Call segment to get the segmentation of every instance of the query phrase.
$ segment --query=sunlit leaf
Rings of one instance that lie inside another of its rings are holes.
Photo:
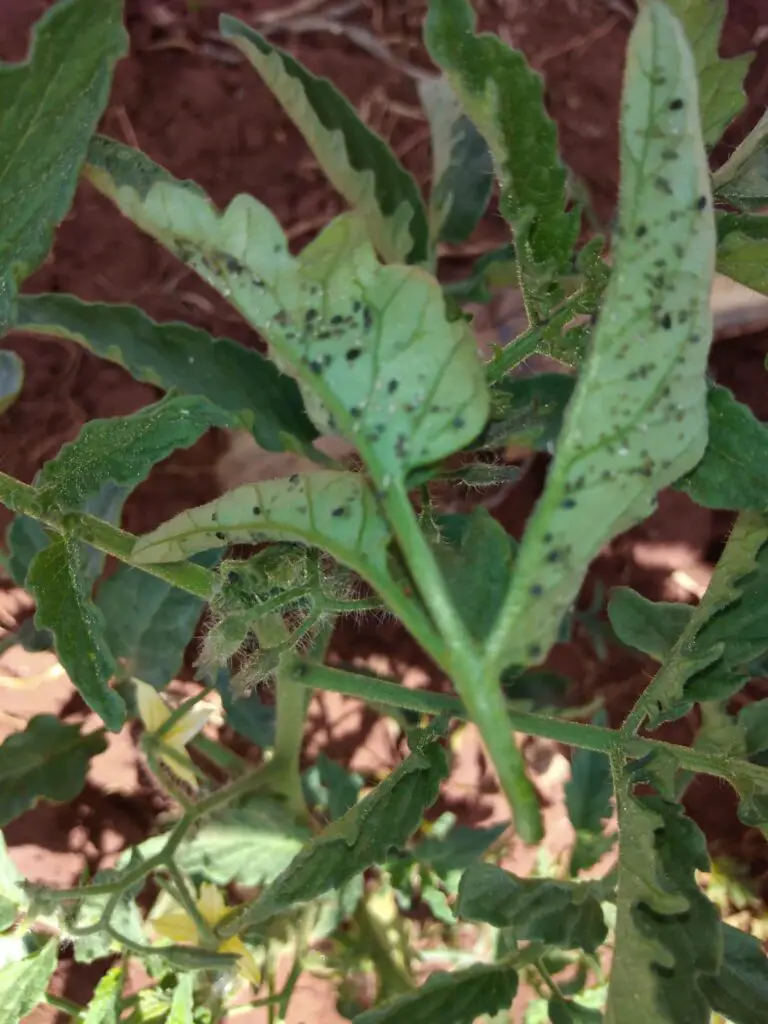
[[[107,482],[133,486],[146,478],[153,466],[180,448],[190,447],[212,426],[226,427],[230,422],[229,415],[202,397],[167,397],[128,416],[90,421],[84,425],[76,439],[63,446],[56,458],[46,463],[37,478],[37,499],[43,509],[71,510],[80,508],[87,497],[98,492]]]
[[[358,448],[382,493],[414,467],[434,462],[465,446],[480,432],[487,418],[489,398],[476,343],[466,321],[448,319],[444,297],[436,280],[418,267],[381,266],[365,234],[365,226],[355,215],[338,216],[296,259],[289,253],[285,235],[270,211],[250,196],[238,195],[222,215],[194,189],[168,180],[168,175],[145,158],[111,141],[98,138],[89,149],[87,173],[92,182],[141,228],[159,240],[225,296],[268,341],[272,358],[298,381],[309,417],[322,432],[342,435]]]
[[[424,1024],[471,1024],[486,1014],[492,1015],[509,1008],[517,991],[518,980],[516,970],[504,964],[479,964],[452,973],[440,972],[432,973],[425,983],[413,992],[389,1001],[354,1017],[354,1024],[399,1024],[406,1021],[418,1021]]]
[[[20,961],[7,964],[0,969],[0,1024],[20,1024],[35,1007],[42,1001],[49,982],[57,963],[57,940],[50,940],[38,952]]]
[[[110,921],[119,934],[134,942],[140,943],[144,942],[142,917],[135,900],[143,885],[143,880],[125,889],[112,909]],[[122,946],[104,930],[99,930],[86,935],[73,937],[74,959],[79,963],[88,964],[122,950]],[[80,902],[75,922],[79,928],[87,928],[96,924],[109,904],[111,897],[107,895],[88,896]],[[93,884],[103,884],[117,881],[118,873],[110,869],[105,869],[97,872],[92,879]]]
[[[118,694],[110,688],[109,683],[116,671],[116,664],[106,642],[104,617],[93,603],[85,586],[82,570],[82,549],[72,537],[58,536],[34,557],[27,574],[26,585],[37,604],[35,623],[39,629],[49,629],[54,636],[57,656],[73,683],[89,706],[101,717],[108,729],[118,732],[125,719],[125,706]]]
[[[403,762],[366,797],[341,817],[322,830],[248,908],[245,917],[251,925],[262,922],[298,903],[310,901],[333,889],[337,889],[372,864],[385,861],[390,850],[402,847],[421,823],[424,810],[436,800],[441,781],[448,773],[446,754],[439,739],[432,737],[423,740]]]
[[[589,564],[609,539],[651,513],[657,493],[699,463],[707,443],[706,370],[712,326],[709,298],[713,274],[715,235],[706,156],[699,129],[695,74],[683,31],[664,5],[654,2],[643,5],[630,38],[622,111],[622,176],[619,209],[620,234],[615,245],[613,269],[602,309],[568,409],[544,492],[529,522],[519,551],[513,585],[489,646],[498,663],[527,664],[541,660],[555,639],[563,616],[574,601]]]
[[[542,878],[521,878],[492,864],[477,863],[470,866],[462,876],[456,913],[464,919],[489,923],[496,927],[511,929],[517,941],[535,940],[568,949],[582,948],[589,952],[594,951],[606,939],[607,929],[600,904],[601,893],[593,884]]]
[[[681,806],[658,796],[636,796],[632,791],[633,781],[624,779],[617,794],[620,832],[616,937],[605,1024],[622,1024],[635,1020],[650,1024],[710,1024],[710,1008],[700,982],[718,971],[722,943],[718,911],[700,891],[694,872],[709,869],[705,838],[695,824],[685,817]]]
[[[388,145],[365,125],[349,101],[326,79],[315,76],[288,53],[272,45],[256,31],[236,18],[224,15],[220,19],[220,33],[246,55],[304,137],[326,175],[334,186],[365,221],[373,243],[386,261],[396,263],[424,263],[429,259],[427,217],[415,179],[402,166]]]
[[[189,1024],[193,1019],[193,991],[194,979],[192,975],[188,974],[180,977],[174,990],[169,1012],[165,1020],[165,1024]]]
[[[39,797],[59,802],[73,799],[82,788],[91,758],[106,749],[105,739],[99,731],[83,736],[78,726],[65,724],[52,715],[38,715],[31,718],[23,731],[11,734],[0,746],[0,825],[4,825],[33,806]]]
[[[302,444],[310,443],[317,433],[306,417],[295,382],[277,370],[273,363],[255,351],[227,338],[215,339],[205,331],[183,323],[156,323],[137,307],[83,302],[72,296],[60,294],[20,295],[15,330],[73,340],[99,356],[124,366],[134,378],[164,389],[203,397],[232,415],[234,424],[238,422],[251,431],[261,447],[270,450],[281,450],[285,447],[283,435],[289,435]]]
[[[702,977],[701,987],[713,1011],[725,1017],[734,1024],[763,1024],[765,1008],[768,1004],[768,961],[762,944],[758,939],[722,922],[723,959],[718,973],[713,977]]]
[[[668,658],[683,631],[689,624],[694,611],[692,606],[679,603],[650,601],[627,586],[612,589],[607,609],[611,626],[617,638],[623,643],[647,654],[661,662]]]
[[[727,9],[727,0],[666,0],[668,8],[680,19],[690,43],[698,76],[701,116],[704,141],[710,146],[716,143],[727,126],[745,105],[746,99],[743,83],[754,54],[725,59],[719,55],[721,32]]]
[[[101,979],[97,985],[93,996],[82,1019],[82,1024],[118,1024],[121,1014],[121,996],[123,981],[123,965],[115,965]]]
[[[13,405],[20,393],[24,383],[24,364],[18,355],[11,351],[0,351],[0,415]]]
[[[20,909],[28,906],[28,898],[21,886],[23,876],[10,857],[4,837],[0,831],[0,934],[12,925],[17,916]]]
[[[509,47],[493,34],[474,35],[475,18],[469,0],[431,0],[425,28],[425,40],[431,56],[446,74],[464,110],[484,136],[491,151],[501,191],[500,210],[512,226],[528,313],[538,319],[544,317],[560,296],[556,281],[570,257],[579,231],[579,212],[566,212],[566,174],[558,156],[556,129],[544,106],[542,78],[529,67],[522,53]]]
[[[473,123],[463,112],[453,89],[445,76],[425,78],[417,80],[419,96],[430,123],[432,146],[432,188],[429,207],[430,234],[433,239],[458,244],[469,237],[482,217],[489,203],[493,184],[493,162],[487,144]]]
[[[121,0],[67,0],[52,7],[37,24],[28,61],[22,64],[0,66],[0,268],[0,334],[4,333],[12,320],[18,284],[39,266],[50,249],[52,233],[69,209],[90,138],[107,103],[113,65],[125,52],[127,39],[122,23]]]

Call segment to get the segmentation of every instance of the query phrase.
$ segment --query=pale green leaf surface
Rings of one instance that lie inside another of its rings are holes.
[[[436,800],[441,781],[447,776],[448,766],[445,752],[438,738],[425,738],[401,764],[367,796],[344,815],[322,830],[263,892],[246,913],[251,925],[264,921],[296,904],[309,901],[340,887],[372,864],[386,861],[389,851],[403,846],[420,824],[424,810]]]
[[[591,953],[605,941],[607,930],[600,904],[601,893],[593,884],[542,878],[521,878],[492,864],[475,863],[466,870],[461,880],[456,911],[458,916],[468,920],[486,922],[498,928],[512,929],[516,941],[537,941],[569,949],[582,948]]]
[[[768,519],[756,513],[746,512],[739,516],[707,590],[700,602],[694,609],[655,678],[637,704],[637,722],[647,718],[647,726],[652,729],[664,721],[677,718],[687,713],[694,702],[724,699],[738,691],[748,679],[748,665],[768,649],[768,634],[765,629],[764,609],[768,600]],[[643,604],[643,598],[635,597],[631,601],[636,605]],[[644,602],[646,614],[649,602]]]
[[[308,831],[298,825],[288,809],[278,803],[265,799],[251,799],[241,806],[231,808],[205,822],[190,840],[181,846],[178,858],[180,866],[190,875],[199,874],[220,886],[234,882],[246,886],[257,886],[272,882],[287,867],[310,837]]]
[[[703,137],[706,144],[711,147],[718,141],[727,126],[745,105],[747,99],[742,85],[754,54],[725,59],[719,55],[721,32],[727,9],[727,0],[667,0],[667,5],[682,23],[692,49],[698,76]]]
[[[167,397],[128,416],[90,421],[84,425],[76,439],[63,446],[56,458],[46,463],[37,478],[37,499],[42,509],[73,510],[81,508],[83,501],[100,490],[106,483],[133,486],[146,479],[152,467],[178,449],[190,447],[212,426],[225,427],[230,424],[230,415],[200,396]]]
[[[60,294],[20,295],[15,330],[72,340],[99,356],[125,367],[134,378],[165,389],[203,397],[230,413],[252,432],[259,445],[268,450],[281,450],[285,447],[282,435],[290,435],[303,444],[310,443],[317,434],[304,413],[300,395],[294,381],[278,371],[274,364],[257,352],[227,338],[214,338],[205,331],[183,323],[156,323],[137,307],[83,302],[73,296]]]
[[[142,943],[145,939],[141,914],[134,899],[141,887],[140,883],[123,893],[113,911],[110,920],[114,928],[122,935],[135,942]],[[122,950],[122,946],[103,930],[90,934],[73,938],[74,958],[78,963],[88,964]],[[80,903],[76,920],[78,927],[85,928],[99,921],[111,897],[105,896],[89,896]],[[117,880],[117,873],[110,870],[96,872],[92,880],[95,884],[108,883]]]
[[[430,124],[432,147],[432,188],[429,205],[430,234],[433,240],[459,244],[469,237],[482,217],[490,200],[493,184],[493,161],[487,144],[473,123],[463,112],[453,89],[445,76],[417,80],[417,90]]]
[[[607,608],[608,617],[615,635],[621,642],[663,662],[668,658],[683,631],[689,624],[694,611],[693,606],[670,602],[652,602],[628,587],[619,587],[612,589]]]
[[[121,0],[67,0],[52,7],[37,24],[28,61],[22,64],[0,66],[0,335],[13,319],[17,285],[41,264],[50,247],[53,231],[70,208],[88,143],[107,102],[113,65],[126,51],[127,38],[122,23]]]
[[[327,79],[315,76],[288,53],[272,45],[260,34],[236,18],[224,14],[220,19],[221,34],[245,54],[306,140],[320,166],[335,188],[364,219],[374,244],[386,262],[422,264],[429,261],[427,217],[416,180],[402,166],[389,146],[363,122],[351,104]]]
[[[513,227],[523,289],[529,314],[539,318],[546,315],[558,298],[557,278],[569,260],[578,235],[580,216],[578,211],[566,211],[566,174],[558,155],[556,129],[544,106],[542,78],[529,67],[522,53],[509,47],[494,34],[474,35],[475,19],[469,0],[431,0],[425,28],[425,40],[432,59],[443,69],[457,94],[463,108],[485,138],[491,152],[501,190],[500,211]]]
[[[0,351],[0,415],[13,405],[20,393],[24,383],[24,364],[18,355],[11,351]]]
[[[194,1009],[193,1001],[194,991],[194,979],[192,975],[187,974],[180,977],[174,990],[170,1008],[165,1024],[192,1024]]]
[[[443,293],[434,277],[414,266],[380,266],[360,220],[351,214],[338,217],[296,258],[290,255],[284,233],[270,211],[248,195],[237,196],[223,214],[192,189],[171,181],[158,167],[153,181],[144,157],[138,165],[124,146],[98,138],[89,150],[88,176],[131,220],[169,248],[214,287],[267,339],[275,363],[298,380],[309,416],[321,432],[341,434],[356,446],[383,491],[414,467],[434,462],[467,445],[481,430],[487,419],[489,396],[474,337],[464,320],[448,320]]]
[[[702,978],[701,986],[714,1012],[721,1014],[734,1024],[763,1024],[768,1003],[768,960],[760,940],[722,922],[723,950],[723,961],[716,976]]]
[[[37,953],[20,961],[8,964],[0,969],[0,1024],[19,1024],[42,1001],[49,982],[57,963],[57,940],[50,940]]]
[[[623,1024],[634,1020],[649,1024],[710,1024],[709,1004],[701,989],[700,980],[718,971],[721,948],[719,912],[699,890],[694,872],[709,870],[705,838],[679,805],[657,796],[636,797],[632,791],[633,781],[622,779],[617,795],[620,833],[616,939],[605,1024]]]
[[[489,645],[495,663],[527,664],[541,660],[556,638],[561,620],[575,599],[589,564],[609,539],[651,513],[656,494],[694,466],[703,456],[707,441],[706,370],[712,327],[709,296],[713,273],[715,235],[706,157],[699,131],[695,74],[682,30],[663,5],[654,1],[642,7],[630,39],[622,108],[622,175],[619,208],[620,234],[614,250],[614,266],[602,311],[568,409],[544,493],[529,523],[519,550],[513,585]]]
[[[514,968],[503,964],[479,964],[452,973],[442,972],[433,973],[424,984],[411,993],[395,998],[354,1017],[354,1024],[402,1024],[407,1021],[418,1021],[424,1024],[472,1024],[485,1014],[495,1014],[510,1007],[517,991],[518,979]]]
[[[151,533],[139,539],[134,548],[133,559],[140,564],[177,561],[203,550],[226,543],[257,543],[268,539],[287,540],[323,548],[371,582],[388,578],[386,564],[389,529],[379,512],[372,493],[361,475],[328,470],[278,479],[239,488],[212,502],[176,516]]]
[[[747,406],[737,401],[727,388],[713,385],[708,393],[709,438],[707,448],[702,459],[694,469],[676,482],[675,488],[689,495],[696,504],[711,508],[760,511],[768,508],[768,428],[758,420]]]
[[[0,825],[4,825],[34,805],[38,798],[61,802],[74,798],[83,786],[91,758],[106,749],[104,737],[98,732],[83,736],[78,726],[64,724],[52,715],[37,715],[30,719],[23,731],[11,734],[0,746]]]
[[[73,683],[89,706],[101,717],[108,729],[118,732],[125,720],[125,706],[118,694],[110,688],[109,683],[116,670],[116,664],[106,642],[104,620],[85,587],[82,569],[82,551],[75,538],[58,536],[34,557],[27,574],[26,585],[37,604],[35,623],[38,628],[50,630],[54,637],[58,658]]]
[[[123,966],[119,964],[110,969],[100,980],[96,988],[93,996],[82,1019],[82,1024],[118,1024],[121,1014],[121,993],[123,982]]]

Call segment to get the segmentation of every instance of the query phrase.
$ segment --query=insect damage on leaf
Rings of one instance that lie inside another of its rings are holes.
[[[539,660],[556,638],[560,620],[576,596],[589,563],[610,538],[651,513],[657,492],[691,469],[700,459],[707,444],[706,370],[712,327],[709,298],[714,266],[715,233],[706,156],[699,128],[695,71],[682,29],[661,3],[649,3],[639,15],[629,46],[622,112],[622,180],[614,268],[589,352],[570,402],[545,491],[525,534],[510,594],[490,646],[499,662],[523,664]]]
[[[139,186],[124,147],[101,139],[89,154],[89,177],[140,227],[158,239],[213,286],[264,335],[277,366],[298,380],[309,415],[321,431],[340,434],[355,444],[381,487],[419,465],[433,462],[465,446],[480,432],[488,416],[489,396],[474,337],[465,320],[449,320],[441,288],[432,276],[417,267],[380,266],[361,221],[351,213],[337,218],[296,259],[289,253],[285,235],[270,211],[248,195],[237,196],[222,215],[203,197],[178,183],[171,183],[159,168],[155,185],[146,184],[146,158],[142,156]]]

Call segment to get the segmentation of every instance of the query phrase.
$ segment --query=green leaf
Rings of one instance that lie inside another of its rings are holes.
[[[50,940],[37,953],[20,961],[8,964],[0,969],[0,1024],[19,1024],[43,1000],[46,989],[57,963],[57,940]]]
[[[232,414],[233,420],[250,430],[261,447],[270,450],[282,450],[285,446],[283,435],[289,435],[302,444],[309,444],[317,434],[304,413],[301,398],[294,381],[280,372],[268,359],[230,339],[214,339],[207,332],[183,323],[156,323],[137,307],[82,302],[73,296],[59,294],[21,295],[18,304],[18,318],[13,330],[64,338],[76,342],[99,356],[125,367],[135,379],[165,389],[202,397]]]
[[[202,550],[226,543],[258,543],[266,539],[288,540],[325,549],[339,561],[353,568],[372,583],[389,580],[386,562],[389,528],[379,512],[373,495],[361,475],[334,471],[317,471],[238,488],[212,502],[176,516],[136,543],[132,558],[139,564],[179,561]]]
[[[436,971],[415,991],[388,1001],[354,1017],[354,1024],[402,1024],[407,1021],[418,1021],[424,1024],[471,1024],[486,1014],[493,1015],[509,1008],[517,992],[518,980],[515,970],[511,966],[500,964],[475,964],[468,968],[450,973]]]
[[[708,391],[709,440],[703,458],[693,470],[676,482],[675,489],[683,491],[697,504],[710,508],[759,511],[768,507],[768,428],[758,420],[747,406],[737,401],[728,388],[713,386]]]
[[[13,405],[22,390],[24,379],[24,364],[18,355],[11,351],[0,351],[0,415]]]
[[[726,13],[726,0],[666,0],[668,7],[679,19],[688,37],[698,73],[699,95],[703,137],[708,146],[714,145],[720,138],[724,130],[745,105],[746,99],[743,83],[754,55],[750,54],[728,59],[722,58],[719,52],[721,32]]]
[[[246,696],[234,694],[227,672],[218,672],[215,684],[221,697],[223,707],[227,717],[227,724],[237,733],[257,746],[262,748],[272,746],[274,741],[275,713],[274,706],[263,704],[256,689]]]
[[[726,164],[716,172],[715,181],[717,195],[740,210],[759,210],[768,205],[768,112],[766,112],[748,135],[732,154]],[[718,185],[718,179],[723,175],[727,175],[725,182]]]
[[[108,683],[116,672],[116,664],[106,643],[104,618],[85,589],[82,571],[82,551],[76,540],[70,537],[58,536],[33,558],[25,584],[37,603],[35,623],[38,628],[50,630],[55,638],[57,655],[67,674],[86,702],[101,718],[110,731],[119,731],[126,717],[124,702]]]
[[[193,985],[194,979],[192,975],[187,974],[181,976],[174,990],[171,1005],[165,1024],[189,1024],[193,1019],[194,1008],[193,1001]]]
[[[647,728],[654,729],[662,722],[675,719],[687,713],[695,702],[726,699],[741,688],[749,678],[749,664],[768,650],[768,638],[764,626],[764,609],[768,594],[768,519],[756,513],[746,512],[739,516],[707,590],[700,602],[690,613],[687,622],[653,681],[638,702],[634,713],[638,727],[647,717]],[[668,609],[662,605],[661,615],[668,614]],[[635,605],[644,600],[633,598]]]
[[[614,264],[602,311],[572,397],[545,488],[520,545],[513,584],[489,647],[497,662],[522,665],[540,661],[555,640],[562,618],[576,597],[589,564],[611,538],[651,513],[657,493],[699,463],[707,442],[706,369],[712,326],[709,298],[713,274],[715,236],[706,156],[699,131],[694,68],[681,27],[660,2],[643,5],[630,38],[622,109],[621,146],[623,171],[619,207],[620,234],[614,249]]]
[[[95,602],[106,623],[106,643],[114,657],[121,660],[124,676],[136,677],[160,690],[175,677],[182,665],[186,648],[192,639],[204,608],[204,602],[193,595],[174,587],[165,581],[127,565],[121,565],[99,588]],[[211,565],[215,560],[208,555],[203,564]]]
[[[39,798],[60,802],[73,799],[82,789],[91,758],[106,749],[106,742],[100,730],[83,736],[78,726],[64,724],[52,715],[37,715],[30,719],[24,731],[11,734],[0,746],[0,827],[5,825],[35,804]]]
[[[463,870],[482,857],[493,843],[508,829],[510,823],[504,822],[497,825],[486,827],[473,827],[457,824],[445,835],[438,838],[429,836],[419,842],[411,852],[413,859],[428,866],[441,877],[452,871]]]
[[[594,884],[541,878],[521,878],[492,864],[476,863],[467,869],[461,879],[456,915],[468,920],[488,922],[495,927],[511,929],[516,941],[537,941],[567,949],[581,948],[591,953],[605,941],[607,931],[600,903],[600,891]]]
[[[576,833],[576,842],[570,859],[570,873],[574,875],[592,866],[613,844],[614,838],[603,835],[604,822],[611,814],[612,784],[609,761],[606,755],[584,749],[575,749],[571,759],[571,777],[565,787],[566,806],[569,818]],[[608,723],[605,713],[601,711],[593,720],[593,724],[604,726]]]
[[[326,809],[331,821],[337,820],[356,805],[364,779],[357,773],[349,771],[320,751],[313,766],[305,773],[304,780],[314,791],[317,805]]]
[[[246,886],[260,886],[273,881],[290,863],[309,839],[308,830],[298,825],[289,810],[274,800],[253,798],[241,806],[230,808],[205,822],[190,840],[182,845],[178,857],[180,866],[190,875],[199,874],[218,885],[227,885],[233,882]]]
[[[272,45],[252,28],[235,18],[223,14],[219,22],[221,35],[245,54],[306,140],[320,166],[334,187],[364,219],[373,243],[387,263],[422,263],[429,262],[427,217],[416,181],[402,166],[388,145],[364,124],[352,105],[327,79],[315,76],[288,53]]]
[[[637,797],[632,791],[633,781],[622,780],[617,792],[620,833],[616,937],[605,1024],[621,1024],[635,1020],[650,1024],[710,1024],[710,1009],[701,987],[704,976],[718,973],[721,945],[719,914],[698,888],[695,871],[709,869],[705,838],[679,805],[657,796]]]
[[[297,904],[313,900],[331,890],[336,889],[371,865],[386,861],[389,850],[402,848],[421,822],[424,810],[436,800],[441,782],[448,774],[446,754],[438,737],[426,737],[398,767],[365,798],[314,837],[247,910],[249,924],[260,923]],[[235,921],[234,929],[241,926]]]
[[[465,320],[449,320],[442,292],[436,280],[417,267],[379,265],[360,219],[348,214],[335,219],[296,259],[290,255],[284,233],[269,210],[249,196],[239,195],[222,214],[190,187],[168,181],[167,174],[118,144],[98,138],[89,150],[88,178],[140,227],[169,248],[225,296],[267,340],[273,360],[298,380],[309,417],[322,432],[342,435],[357,447],[382,492],[417,466],[435,462],[468,444],[484,427],[488,410],[488,391],[475,340]]]
[[[718,232],[717,271],[738,282],[763,294],[768,295],[768,217],[744,214],[720,214],[717,221]]]
[[[505,530],[485,508],[478,507],[468,515],[445,515],[437,517],[436,522],[442,536],[440,543],[432,545],[450,594],[470,634],[478,640],[483,640],[493,626],[495,614],[509,588],[516,546]]]
[[[701,987],[713,1011],[725,1017],[734,1024],[763,1024],[768,997],[768,962],[761,941],[723,922],[721,928],[723,940],[723,961],[716,976],[702,978]]]
[[[142,918],[135,900],[144,885],[143,879],[133,885],[126,887],[121,893],[117,903],[113,906],[109,920],[115,929],[129,940],[141,944],[144,940]],[[73,937],[74,957],[77,962],[86,964],[124,950],[123,946],[117,942],[103,929],[88,934]],[[75,919],[76,926],[83,929],[96,925],[113,898],[108,895],[89,895],[80,902]],[[120,877],[120,872],[111,868],[97,871],[91,880],[96,885],[117,882]],[[128,854],[130,867],[135,867],[138,862]]]
[[[578,236],[580,216],[577,211],[566,211],[566,174],[558,156],[556,128],[545,110],[542,78],[529,67],[522,53],[509,47],[493,34],[474,35],[475,20],[469,0],[431,0],[425,27],[425,42],[433,60],[442,68],[456,92],[464,110],[484,136],[492,154],[501,191],[500,210],[513,228],[521,281],[529,314],[537,320],[545,317],[561,295],[556,281],[570,257]]]
[[[737,722],[743,733],[745,742],[745,748],[744,752],[746,757],[751,757],[768,749],[768,698],[745,705],[739,710]]]
[[[100,980],[96,988],[93,996],[82,1019],[82,1024],[118,1024],[121,1013],[121,996],[123,984],[123,966],[119,964],[110,969]]]
[[[132,487],[145,479],[154,465],[166,458],[175,450],[192,446],[211,426],[225,427],[230,424],[229,415],[200,396],[167,397],[128,416],[92,421],[85,424],[75,440],[63,446],[56,458],[45,464],[37,478],[37,500],[43,510],[78,510],[85,499],[96,493],[108,482]]]
[[[17,515],[9,525],[6,535],[6,542],[9,552],[9,570],[14,581],[18,586],[24,587],[30,565],[37,554],[49,544],[49,536],[45,529],[39,521],[22,515]]]
[[[472,122],[462,111],[455,93],[445,75],[434,78],[421,78],[416,82],[420,100],[429,120],[432,144],[432,188],[429,206],[430,235],[433,240],[459,244],[469,237],[481,219],[489,203],[493,185],[493,162],[487,144]]]
[[[599,1011],[583,1006],[571,1000],[551,999],[548,1005],[549,1019],[552,1024],[601,1024],[603,1016]]]
[[[72,201],[86,149],[107,102],[113,66],[126,51],[127,36],[122,24],[121,0],[66,0],[53,6],[37,24],[29,58],[24,64],[0,66],[0,264],[0,336],[12,322],[18,284],[41,264],[51,245],[52,232],[66,214]]]
[[[503,379],[493,388],[491,419],[482,437],[483,447],[494,448],[511,445],[551,452],[560,433],[566,408],[574,390],[575,378],[563,373],[541,373],[534,376]]]
[[[689,624],[694,611],[692,606],[679,603],[650,601],[628,587],[616,587],[611,592],[607,608],[610,624],[617,638],[623,643],[653,657],[662,663],[668,658],[683,631]]]
[[[9,855],[4,836],[0,833],[0,933],[6,931],[14,922],[20,909],[27,907],[29,900],[20,884],[24,881],[23,875],[19,872]]]

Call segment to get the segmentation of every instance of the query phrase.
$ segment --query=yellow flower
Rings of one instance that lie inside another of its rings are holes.
[[[153,927],[158,934],[174,943],[202,945],[203,941],[192,918],[183,907],[164,892],[159,899],[151,916]],[[223,940],[217,948],[217,952],[233,954],[238,957],[237,972],[257,989],[260,985],[261,977],[260,967],[254,956],[241,939],[235,936]],[[229,910],[222,894],[216,886],[210,883],[202,883],[195,905],[202,917],[213,929],[225,917]]]
[[[212,704],[200,701],[194,705],[160,737],[161,745],[158,752],[159,760],[183,781],[193,789],[197,789],[197,780],[191,759],[186,750],[186,744],[200,732],[216,709]],[[152,734],[156,734],[171,716],[171,710],[155,689],[150,685],[139,680],[134,680],[139,713],[146,730]]]

